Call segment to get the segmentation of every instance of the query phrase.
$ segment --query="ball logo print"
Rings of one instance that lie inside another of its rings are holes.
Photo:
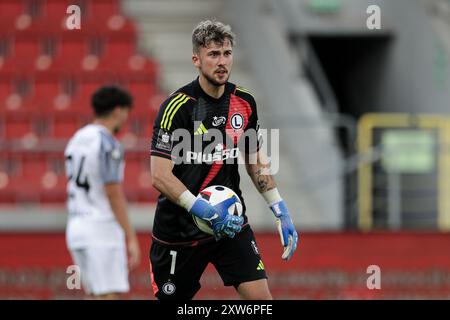
[[[213,206],[231,197],[235,196],[238,200],[235,204],[231,205],[228,209],[228,214],[241,216],[243,211],[243,207],[241,202],[239,198],[235,192],[229,188],[222,186],[211,186],[206,188],[200,192],[201,197],[209,202]],[[208,234],[213,235],[214,233],[211,227],[211,223],[209,221],[203,220],[193,215],[194,222],[200,230]]]

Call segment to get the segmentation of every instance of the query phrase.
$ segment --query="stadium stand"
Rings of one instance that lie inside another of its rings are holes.
[[[95,89],[104,84],[118,84],[128,89],[134,97],[134,107],[128,124],[120,136],[126,149],[125,192],[132,201],[155,201],[157,195],[151,185],[148,163],[148,141],[151,131],[151,122],[160,103],[157,81],[158,72],[157,63],[138,50],[136,29],[132,20],[122,14],[119,0],[79,1],[54,0],[6,0],[0,2],[0,204],[43,203],[61,203],[65,201],[65,184],[63,151],[68,138],[81,126],[91,120],[90,98]],[[67,6],[77,4],[81,9],[82,29],[68,30],[66,26]]]

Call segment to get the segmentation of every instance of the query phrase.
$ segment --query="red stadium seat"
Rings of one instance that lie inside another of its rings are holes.
[[[98,79],[84,79],[79,82],[77,88],[76,96],[74,98],[74,104],[77,104],[79,108],[82,108],[90,111],[91,97],[96,90],[101,86],[108,83]]]
[[[41,177],[43,172],[47,172],[47,162],[45,156],[41,153],[36,153],[23,153],[21,161],[21,171],[20,175],[25,178],[32,180],[39,180]]]
[[[90,116],[93,114],[92,107],[91,109],[90,102],[85,99],[76,99],[76,97],[73,97],[70,104],[69,111],[74,112],[79,115]]]
[[[134,23],[129,19],[121,14],[117,4],[113,5],[112,1],[96,0],[82,1],[47,0],[40,16],[35,18],[30,26],[27,30],[35,32],[43,36],[53,35],[74,36],[72,35],[96,36],[121,35],[129,39],[134,38],[136,31]],[[70,5],[78,5],[81,10],[81,21],[80,29],[67,30],[67,18],[71,15],[65,12]]]
[[[39,185],[35,183],[37,181],[29,181],[29,178],[21,176],[8,176],[8,184],[1,190],[0,195],[0,203],[26,203],[31,202],[35,203],[39,202]]]
[[[67,17],[70,16],[66,12],[67,8],[75,1],[57,0],[46,0],[41,17],[39,23],[43,28],[44,30],[61,31],[65,29],[65,25]],[[83,13],[84,11],[82,8],[81,12]]]
[[[46,172],[46,162],[42,153],[19,153],[10,158],[18,167],[16,171],[9,176],[9,182],[5,189],[1,192],[5,197],[14,202],[39,202],[40,179],[42,172]],[[7,200],[0,196],[0,201]]]
[[[39,42],[29,37],[17,37],[14,42],[11,54],[14,58],[19,58],[17,59],[24,58],[32,58],[38,56],[39,52]]]
[[[133,109],[130,114],[130,118],[127,122],[127,130],[123,129],[124,133],[126,131],[130,132],[134,134],[140,138],[144,138],[148,139],[151,135],[153,123],[156,116],[156,114],[152,112],[146,112],[138,111]]]
[[[7,97],[13,92],[12,83],[7,79],[0,79],[0,101],[2,101]]]
[[[0,79],[0,111],[5,111],[7,110],[6,105],[6,100],[13,92],[14,94],[14,89],[11,81],[7,80]]]
[[[30,119],[24,118],[8,118],[4,125],[4,137],[7,139],[19,139],[24,137],[33,135],[37,136],[34,123]]]
[[[72,117],[68,117],[66,118],[62,118],[54,121],[52,125],[52,137],[57,138],[69,138],[84,124],[77,118]]]
[[[155,94],[155,88],[151,82],[131,82],[127,87],[133,97],[134,103],[134,108],[135,112],[151,112],[152,102],[152,98]]]
[[[0,34],[0,71],[2,70],[11,50],[11,43],[13,42],[13,38],[8,36],[4,36]]]
[[[18,17],[26,12],[25,1],[9,0],[2,0],[0,3],[0,28],[1,32],[12,31],[16,28],[15,24]]]
[[[88,19],[102,20],[106,20],[112,16],[120,14],[120,9],[119,4],[117,0],[97,0],[95,1],[90,1],[88,8]]]
[[[53,78],[53,79],[50,78],[46,79],[42,79],[35,82],[32,96],[31,97],[33,108],[36,108],[37,111],[50,110],[54,110],[54,102],[55,98],[61,91],[61,85],[58,79]]]
[[[30,94],[30,83],[27,79],[19,78],[2,78],[0,81],[0,112],[5,113],[12,114],[19,113],[28,112],[27,106]]]
[[[83,60],[89,53],[89,48],[88,44],[86,40],[82,38],[63,38],[58,41],[56,53],[54,57],[51,65],[49,70],[56,70],[63,73],[72,72],[70,71],[81,72],[83,65]]]
[[[40,42],[33,38],[28,36],[24,36],[22,37],[15,37],[13,41],[11,41],[11,45],[9,53],[0,69],[1,71],[8,72],[14,71],[15,72],[21,71],[22,72],[28,72],[35,69],[36,58],[40,55],[41,50],[40,46]]]
[[[67,179],[65,175],[64,160],[64,156],[62,152],[55,153],[50,153],[46,155],[46,171],[42,174],[40,178],[41,186],[41,190],[40,201],[45,203],[50,202],[64,202],[67,197],[65,188],[66,188]]]
[[[151,138],[153,133],[153,128],[154,122],[156,118],[156,113],[151,113],[144,117],[143,116],[143,121],[141,121],[141,125],[142,131],[140,137],[147,139],[148,139],[149,142]]]
[[[0,18],[5,19],[13,17],[13,18],[25,13],[25,3],[24,1],[12,0],[2,0],[0,3]]]
[[[101,64],[104,70],[110,69],[118,67],[121,70],[125,70],[129,69],[127,64],[130,57],[134,55],[136,51],[136,47],[134,41],[130,41],[129,39],[110,39],[106,41],[105,51],[101,59]]]
[[[43,203],[63,203],[66,199],[66,178],[64,172],[63,147],[71,136],[92,118],[91,96],[102,85],[117,84],[129,90],[134,100],[134,107],[120,136],[127,150],[124,188],[129,201],[156,201],[158,193],[152,186],[149,164],[148,150],[143,151],[143,140],[149,141],[158,105],[157,63],[137,51],[136,28],[132,20],[122,15],[119,0],[0,0],[0,203],[38,202]],[[65,25],[67,16],[66,9],[71,4],[81,5],[81,30],[66,30]]]
[[[124,188],[128,201],[156,201],[157,193],[152,184],[148,158],[147,154],[141,153],[126,155],[126,166],[124,184]]]
[[[135,53],[136,49],[136,45],[135,45],[134,41],[129,41],[135,39],[110,39],[107,41],[106,54],[111,57],[123,58],[127,58],[131,56]]]
[[[105,20],[95,18],[84,20],[82,32],[89,32],[92,34],[109,37],[113,36],[115,37],[117,36],[129,39],[135,39],[136,35],[136,28],[133,22],[127,18],[121,15],[114,15]]]
[[[73,111],[73,100],[71,88],[66,85],[64,80],[58,77],[48,76],[44,74],[41,76],[36,78],[28,104],[32,105],[27,108],[44,113],[50,116],[55,113],[68,112]]]

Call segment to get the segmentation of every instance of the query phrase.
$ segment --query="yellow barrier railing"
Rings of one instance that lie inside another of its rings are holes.
[[[437,165],[438,213],[438,227],[442,230],[450,230],[450,121],[450,117],[441,115],[411,114],[401,114],[372,113],[362,116],[358,124],[358,150],[359,154],[366,155],[371,153],[374,147],[373,134],[374,129],[404,128],[425,129],[433,129],[438,131],[438,141],[439,149]],[[360,166],[358,172],[358,188],[359,228],[366,231],[371,229],[373,225],[373,200],[372,189],[373,183],[372,168],[373,164],[369,161],[364,161]]]

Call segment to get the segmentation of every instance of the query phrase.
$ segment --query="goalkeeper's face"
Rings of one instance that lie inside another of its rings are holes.
[[[205,47],[200,47],[198,52],[193,54],[192,59],[194,66],[199,69],[201,75],[209,81],[212,85],[219,86],[224,85],[228,80],[230,75],[233,62],[232,47],[230,41],[227,39],[222,43],[212,41]]]

